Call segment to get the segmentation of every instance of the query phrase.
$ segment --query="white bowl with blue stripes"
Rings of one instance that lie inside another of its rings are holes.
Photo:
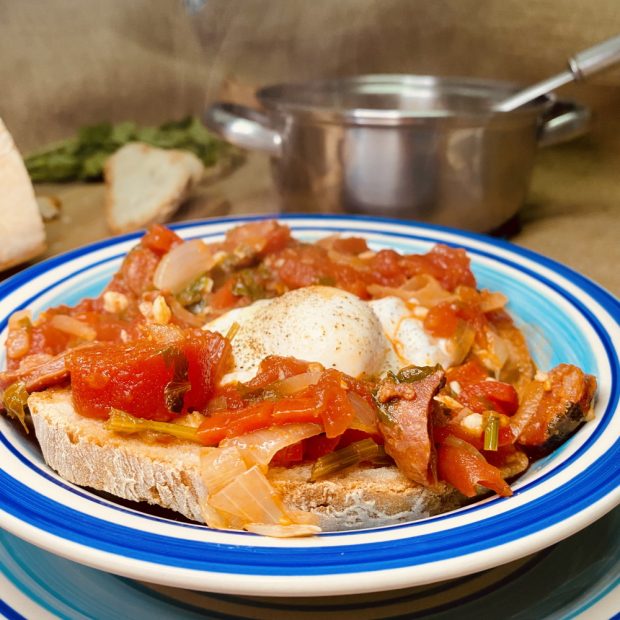
[[[620,343],[620,304],[614,297],[584,277],[540,255],[494,239],[438,227],[375,218],[327,216],[288,216],[279,218],[292,227],[296,237],[310,241],[339,231],[365,237],[372,248],[390,247],[402,252],[424,252],[438,241],[467,249],[480,287],[502,291],[510,298],[510,311],[533,343],[534,354],[543,370],[562,362],[575,364],[598,378],[599,386],[594,418],[552,455],[536,463],[514,486],[512,498],[492,498],[453,512],[409,524],[343,533],[325,533],[312,538],[278,540],[240,532],[225,532],[145,514],[104,499],[61,479],[45,465],[37,448],[4,418],[0,419],[0,526],[33,544],[64,557],[109,572],[153,583],[212,592],[265,596],[312,596],[360,593],[403,588],[457,577],[516,560],[568,537],[604,515],[620,502],[620,361],[617,348]],[[103,241],[33,266],[0,285],[0,346],[4,343],[9,314],[27,306],[35,312],[60,303],[71,304],[101,291],[139,235],[134,234]],[[176,231],[183,236],[217,240],[232,226],[252,218],[226,218],[176,226]]]

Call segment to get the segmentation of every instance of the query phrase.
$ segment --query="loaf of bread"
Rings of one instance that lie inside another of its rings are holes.
[[[31,395],[28,401],[37,437],[46,463],[63,478],[75,484],[106,492],[123,499],[154,504],[177,512],[197,522],[204,522],[201,505],[206,493],[200,472],[201,445],[180,441],[163,445],[136,437],[128,437],[105,430],[102,420],[83,417],[74,410],[70,389],[55,388]],[[319,517],[319,524],[324,531],[355,529],[415,520],[454,509],[466,499],[447,484],[441,483],[432,488],[424,487],[408,479],[394,466],[359,465],[316,481],[310,479],[311,465],[300,465],[290,468],[270,468],[269,479],[288,508],[309,511]]]
[[[24,164],[11,135],[0,118],[0,271],[36,257],[45,250],[45,231],[31,182]]]

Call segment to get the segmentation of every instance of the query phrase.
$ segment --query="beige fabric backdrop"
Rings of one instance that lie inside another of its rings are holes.
[[[241,95],[254,85],[290,80],[368,72],[405,72],[497,77],[529,83],[561,69],[568,54],[620,31],[620,0],[281,0],[207,0],[195,16],[189,17],[181,0],[26,0],[0,0],[0,113],[14,133],[19,145],[26,149],[66,135],[84,123],[131,118],[150,123],[201,111],[205,97],[212,99],[221,94],[223,81],[233,79]],[[564,90],[591,104],[604,122],[620,128],[620,71],[614,71],[585,85]],[[600,132],[597,119],[594,133],[606,143],[610,132]]]

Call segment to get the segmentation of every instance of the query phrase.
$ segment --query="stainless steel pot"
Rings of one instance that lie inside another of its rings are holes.
[[[585,108],[545,96],[514,112],[491,112],[491,106],[519,89],[515,85],[487,80],[400,75],[373,75],[346,79],[271,86],[256,93],[264,111],[228,103],[217,103],[206,112],[206,125],[236,146],[265,151],[272,156],[274,177],[285,211],[371,214],[414,219],[480,231],[495,229],[516,214],[524,200],[537,148],[564,141],[586,132],[590,113]]]

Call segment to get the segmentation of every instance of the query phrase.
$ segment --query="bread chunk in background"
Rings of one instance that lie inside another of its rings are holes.
[[[178,150],[166,150],[136,142],[125,145],[107,160],[104,169],[104,176],[106,189],[105,202],[106,218],[110,228],[114,233],[128,232],[142,228],[154,223],[164,222],[175,212],[191,191],[203,178],[204,166],[200,159],[190,152]]]
[[[31,259],[41,254],[46,249],[45,231],[31,182],[22,159],[8,130],[0,118],[0,271]]]

